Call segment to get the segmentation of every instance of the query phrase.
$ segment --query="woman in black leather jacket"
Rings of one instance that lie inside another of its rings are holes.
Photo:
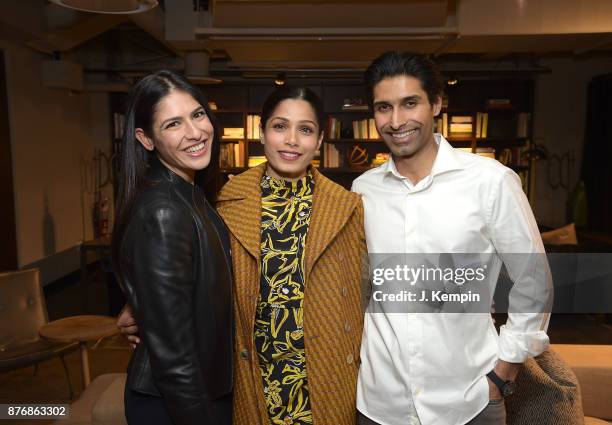
[[[129,424],[222,425],[231,424],[232,348],[231,278],[229,240],[225,226],[212,206],[218,186],[219,135],[215,120],[202,93],[181,76],[169,71],[160,71],[145,77],[135,85],[129,97],[120,160],[120,177],[112,249],[114,268],[139,325],[141,341],[130,362],[125,394],[125,412]]]

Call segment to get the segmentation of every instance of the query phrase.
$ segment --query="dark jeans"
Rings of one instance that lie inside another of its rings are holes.
[[[501,400],[493,400],[473,419],[465,425],[506,425],[506,414],[504,400],[500,399]],[[381,425],[370,419],[359,412],[358,413],[358,425]]]
[[[173,425],[169,415],[163,398],[148,395],[133,391],[126,387],[124,397],[126,419],[129,425]]]
[[[130,390],[126,387],[124,395],[125,411],[126,418],[129,425],[174,425],[169,415],[163,398],[149,395]],[[230,425],[232,416],[232,399],[230,395],[208,404],[209,411],[212,417],[206,418],[202,418],[201,425]]]

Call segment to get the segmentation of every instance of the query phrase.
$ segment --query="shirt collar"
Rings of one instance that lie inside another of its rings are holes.
[[[434,138],[439,147],[430,175],[433,177],[437,175],[445,173],[449,171],[465,169],[465,165],[455,149],[450,144],[440,133],[434,133]],[[392,157],[379,168],[379,170],[386,175],[392,175],[400,179],[406,179],[398,171]]]

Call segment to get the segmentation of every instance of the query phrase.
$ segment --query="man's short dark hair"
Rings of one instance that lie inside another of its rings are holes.
[[[427,94],[429,103],[433,105],[443,92],[443,84],[438,70],[436,64],[425,55],[406,52],[389,51],[376,58],[370,65],[365,72],[365,84],[370,105],[373,103],[373,91],[375,86],[383,79],[402,75],[413,77],[419,80],[423,89]]]

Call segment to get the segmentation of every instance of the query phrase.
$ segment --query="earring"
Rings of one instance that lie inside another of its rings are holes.
[[[265,143],[265,142],[263,138],[260,138],[260,142],[263,146]]]

